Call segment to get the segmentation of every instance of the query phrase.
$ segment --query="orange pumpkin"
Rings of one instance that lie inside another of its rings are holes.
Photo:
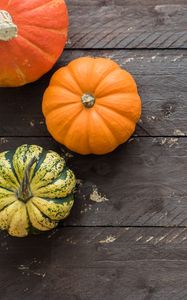
[[[68,17],[66,6],[64,0],[10,0],[0,0],[0,87],[16,86],[20,86],[38,79],[45,73],[51,69],[61,54],[66,42],[67,37]]]
[[[136,124],[140,117],[141,111],[141,101],[137,91],[136,83],[130,74],[113,61],[109,59],[85,57],[79,58],[71,62],[68,66],[60,68],[53,76],[43,98],[43,111],[49,132],[59,142],[63,144],[71,150],[81,154],[103,154],[111,152],[119,145],[127,141],[134,131]]]

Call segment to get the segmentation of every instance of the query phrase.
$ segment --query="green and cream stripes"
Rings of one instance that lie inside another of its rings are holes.
[[[70,169],[68,169],[63,158],[53,151],[46,151],[41,147],[34,145],[21,145],[15,152],[11,151],[0,153],[0,229],[8,231],[10,235],[21,237],[26,236],[35,229],[41,231],[47,231],[57,226],[59,221],[67,217],[69,214],[74,202],[74,190],[76,182],[74,174]],[[29,189],[32,195],[24,200],[18,198],[18,192],[28,167],[33,158],[36,158],[29,170]]]

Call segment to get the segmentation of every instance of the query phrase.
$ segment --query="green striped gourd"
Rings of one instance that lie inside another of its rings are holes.
[[[8,151],[0,153],[0,230],[7,230],[10,235],[20,237],[26,236],[30,233],[47,231],[56,227],[59,221],[67,217],[69,214],[74,202],[74,190],[76,182],[74,174],[70,169],[68,169],[63,158],[53,151],[48,151],[39,146],[33,145],[22,145],[14,151]]]

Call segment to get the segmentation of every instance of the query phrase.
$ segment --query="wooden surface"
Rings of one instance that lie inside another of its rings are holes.
[[[82,0],[69,0],[70,24],[71,28],[70,30],[68,47],[73,48],[126,48],[130,49],[135,48],[187,48],[187,34],[186,30],[187,26],[187,4],[186,0],[99,0],[92,0],[88,1]]]
[[[14,148],[24,143],[37,144],[56,151],[65,157],[69,165],[74,171],[78,179],[76,199],[71,216],[55,230],[40,236],[34,236],[24,239],[11,238],[4,232],[0,232],[0,299],[5,300],[25,299],[32,300],[104,300],[187,300],[187,294],[187,137],[187,13],[187,0],[162,0],[158,1],[148,0],[69,0],[70,27],[69,38],[65,52],[51,71],[35,83],[17,89],[0,89],[0,151]],[[143,103],[143,113],[134,135],[128,142],[109,155],[99,156],[82,156],[72,153],[54,141],[47,132],[41,110],[42,95],[53,72],[73,59],[85,55],[100,56],[112,58],[135,76]],[[99,196],[95,202],[95,193]]]
[[[143,104],[143,112],[136,133],[141,136],[176,136],[174,135],[182,136],[187,135],[186,117],[187,105],[186,97],[187,87],[187,50],[89,50],[91,51],[84,50],[78,51],[70,50],[66,50],[51,72],[50,72],[38,81],[30,85],[15,89],[0,89],[0,99],[5,104],[1,107],[0,114],[0,136],[37,136],[49,136],[44,123],[44,119],[41,110],[42,96],[51,76],[55,70],[71,61],[71,60],[81,56],[100,56],[112,58],[116,61],[124,68],[131,72],[137,81],[139,92],[142,98]],[[13,117],[19,114],[18,118]]]
[[[49,234],[24,240],[8,238],[1,233],[0,264],[4,271],[1,275],[1,298],[7,300],[18,299],[22,300],[29,299],[53,299],[84,300],[91,299],[95,300],[134,299],[186,299],[187,285],[186,279],[187,259],[186,249],[187,245],[187,229],[147,228],[121,228],[117,227],[109,228],[77,228],[61,228]]]
[[[68,63],[71,60],[78,57],[88,55],[109,57],[115,60],[124,68],[125,68],[133,74],[137,82],[139,91],[143,102],[143,111],[141,120],[137,128],[137,135],[160,136],[187,135],[186,117],[187,105],[186,97],[187,87],[187,50],[119,50],[96,50],[86,51],[66,50],[51,72],[38,81],[32,84],[21,88],[13,89],[5,89],[0,92],[1,103],[3,104],[0,111],[0,136],[33,136],[48,136],[41,110],[42,95],[49,82],[50,77],[57,68]],[[15,118],[15,113],[20,118]]]

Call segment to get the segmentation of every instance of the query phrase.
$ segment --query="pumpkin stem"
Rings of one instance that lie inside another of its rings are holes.
[[[23,179],[20,185],[20,187],[17,193],[18,199],[24,202],[27,202],[32,196],[32,194],[30,186],[30,172],[33,165],[37,160],[37,158],[35,157],[33,157],[26,168],[24,174]]]
[[[16,37],[17,37],[17,33],[18,31],[17,27],[13,22],[11,15],[6,11],[4,10],[0,10],[0,41],[8,41]]]
[[[87,93],[83,95],[81,99],[81,100],[83,104],[86,108],[92,108],[94,106],[95,102],[95,97],[91,94]]]

